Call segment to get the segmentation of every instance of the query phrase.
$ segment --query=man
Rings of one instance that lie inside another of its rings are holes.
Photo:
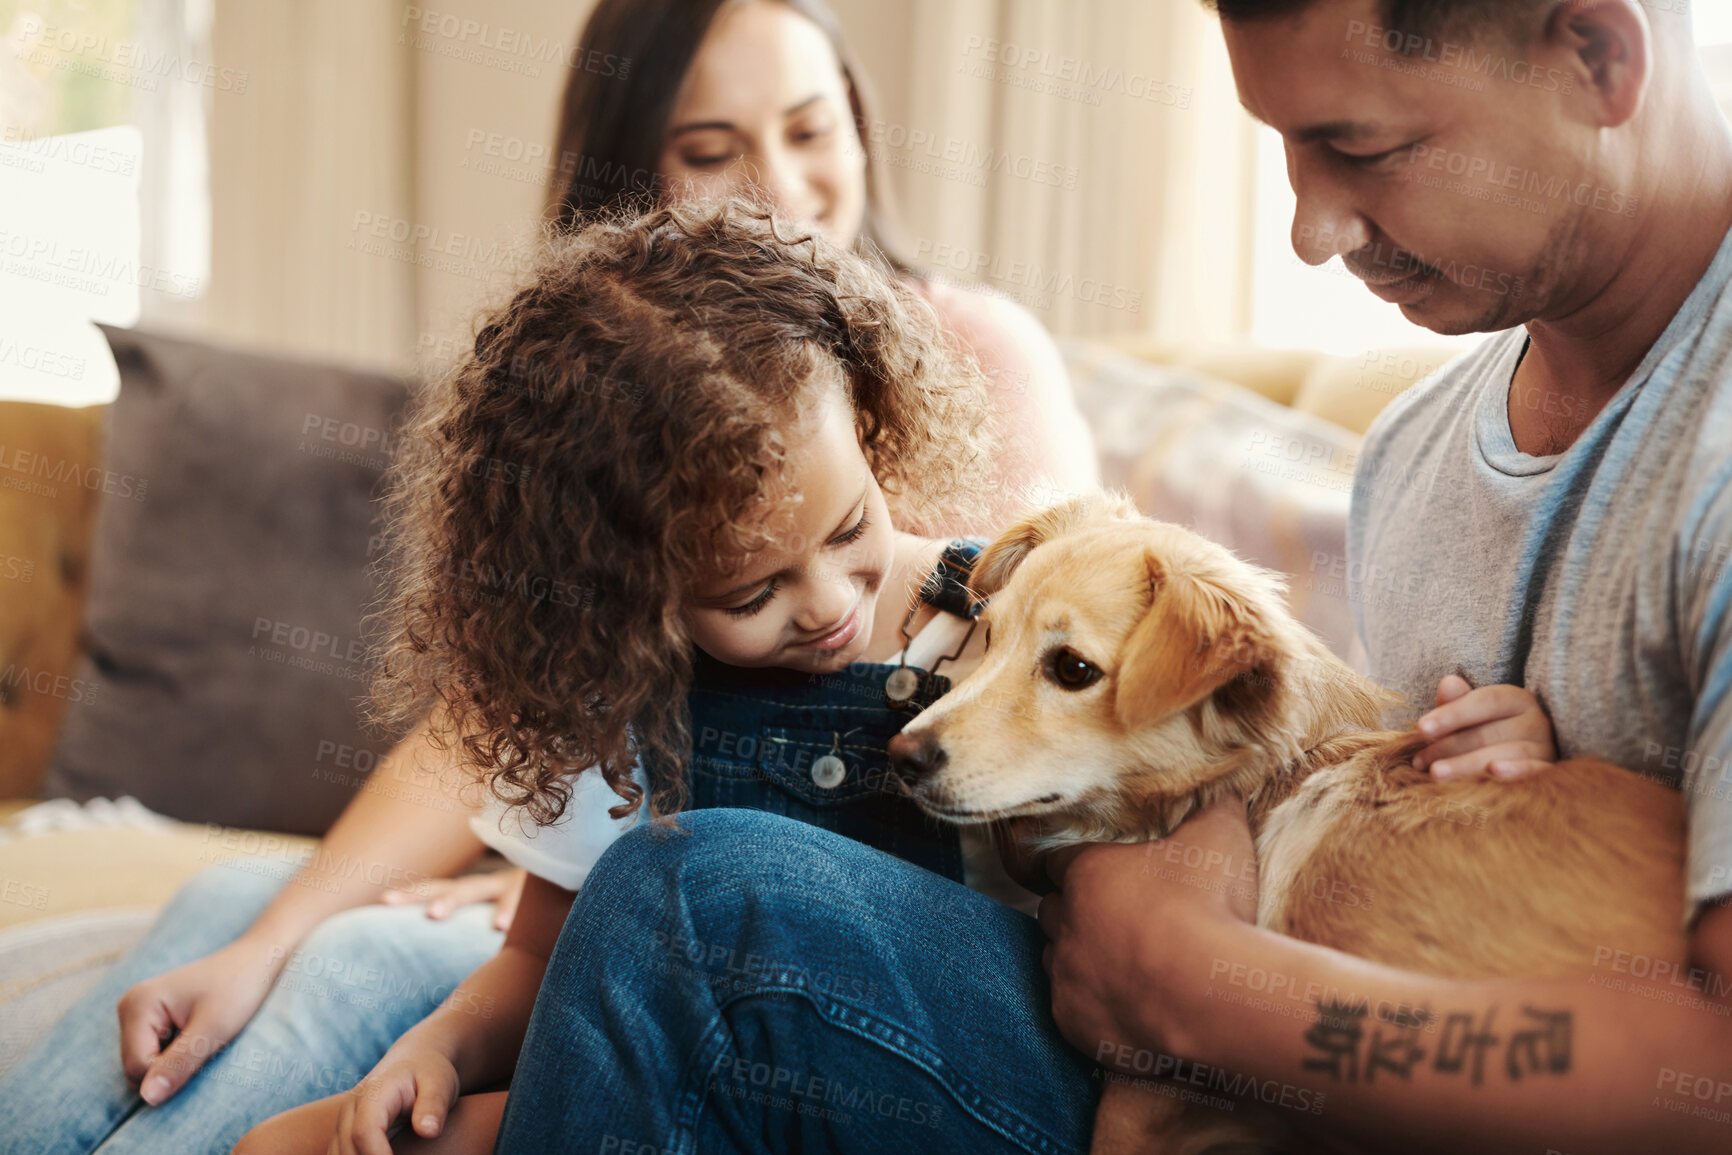
[[[1362,1139],[1426,1136],[1437,1148],[1585,1152],[1728,1150],[1732,1132],[1732,910],[1719,901],[1732,891],[1732,172],[1732,136],[1697,63],[1685,6],[1620,0],[1219,0],[1227,42],[1245,107],[1282,134],[1298,202],[1293,243],[1313,263],[1337,254],[1376,294],[1438,333],[1504,331],[1393,405],[1372,430],[1358,468],[1350,540],[1360,622],[1375,678],[1419,701],[1438,692],[1421,766],[1452,774],[1535,772],[1552,751],[1536,705],[1549,715],[1561,755],[1594,754],[1684,789],[1688,816],[1688,890],[1693,972],[1649,975],[1653,960],[1606,959],[1591,979],[1461,984],[1401,974],[1256,931],[1213,893],[1138,877],[1138,848],[1086,849],[1063,871],[1064,895],[1047,903],[1055,1016],[1068,1039],[1089,1048],[1108,1040],[1325,1092],[1328,1116]],[[1428,1008],[1444,1026],[1413,1051],[1371,1056],[1402,1032],[1313,1007],[1297,1021],[1198,993],[1246,972],[1253,967],[1300,991],[1349,991],[1372,1006]],[[1245,854],[1247,836],[1238,813],[1218,812],[1178,833],[1180,840]],[[1118,937],[1103,928],[1135,922],[1162,932]]]
[[[1042,902],[1045,945],[1015,913],[824,833],[750,811],[692,814],[684,841],[630,833],[600,863],[561,938],[522,1054],[500,1150],[1076,1151],[1086,1147],[1098,1085],[1087,1060],[1182,1076],[1184,1090],[1253,1096],[1306,1129],[1375,1149],[1564,1152],[1726,1151],[1732,1140],[1732,875],[1732,137],[1696,61],[1685,5],[1631,0],[1219,0],[1241,100],[1283,135],[1298,202],[1294,246],[1315,263],[1339,254],[1373,291],[1436,332],[1501,334],[1395,404],[1369,436],[1357,479],[1351,535],[1362,629],[1375,676],[1420,702],[1436,695],[1421,763],[1437,775],[1549,773],[1554,758],[1592,752],[1682,788],[1688,805],[1690,972],[1656,976],[1653,961],[1612,958],[1590,979],[1459,982],[1400,972],[1257,930],[1244,895],[1182,862],[1243,862],[1252,851],[1242,807],[1222,804],[1186,824],[1173,870],[1147,871],[1149,847],[1091,846],[1046,864],[1062,890]],[[1257,997],[1262,988],[1351,994],[1350,1005]],[[1056,1041],[1036,960],[1051,974],[1051,1014],[1074,1052]]]

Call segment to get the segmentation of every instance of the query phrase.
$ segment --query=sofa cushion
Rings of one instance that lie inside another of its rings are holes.
[[[1062,345],[1078,400],[1097,441],[1104,485],[1126,491],[1143,513],[1187,526],[1232,549],[1247,560],[1287,574],[1292,612],[1342,657],[1353,661],[1355,629],[1346,587],[1346,524],[1359,435],[1328,422],[1273,402],[1245,387],[1188,370],[1141,362],[1094,342],[1072,341]]]
[[[1271,349],[1249,343],[1199,342],[1161,339],[1142,334],[1117,334],[1099,339],[1105,345],[1141,361],[1187,370],[1215,380],[1233,383],[1283,405],[1292,404],[1309,375],[1330,358],[1321,352],[1301,349]]]
[[[1439,344],[1374,349],[1352,357],[1326,357],[1308,373],[1291,403],[1293,407],[1363,435],[1388,403],[1452,359],[1458,351],[1452,346]]]
[[[109,411],[105,472],[129,483],[103,495],[92,552],[86,619],[86,651],[76,675],[95,690],[68,708],[45,786],[48,797],[134,796],[154,811],[185,820],[311,834],[326,829],[390,739],[363,731],[358,708],[368,670],[360,623],[375,593],[368,552],[380,530],[375,499],[408,386],[399,379],[228,351],[131,331],[106,330],[121,370],[121,392]]]

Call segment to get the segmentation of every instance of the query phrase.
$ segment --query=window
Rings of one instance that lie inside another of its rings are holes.
[[[1723,110],[1732,118],[1732,3],[1723,2],[1710,5],[1699,0],[1695,6],[1695,27],[1697,44],[1701,51],[1711,83]]]
[[[1260,344],[1275,347],[1303,347],[1349,357],[1372,348],[1403,345],[1474,344],[1478,337],[1441,337],[1406,320],[1397,306],[1377,300],[1337,257],[1319,268],[1306,265],[1296,254],[1289,239],[1296,200],[1288,182],[1282,141],[1274,129],[1258,126],[1258,140],[1252,336]]]
[[[208,278],[210,225],[205,126],[209,91],[200,81],[209,58],[209,34],[213,0],[0,0],[0,140],[17,141],[126,125],[139,128],[144,150],[139,164],[141,227],[140,267],[164,272],[142,285],[140,304],[145,322],[190,310]]]
[[[1720,0],[1697,0],[1693,3],[1696,41],[1699,48],[1732,43],[1732,5]]]
[[[1295,204],[1287,179],[1282,141],[1274,131],[1259,125],[1256,182],[1255,270],[1253,276],[1253,338],[1262,344],[1280,347],[1308,347],[1348,356],[1373,347],[1406,344],[1455,344],[1466,348],[1479,340],[1478,336],[1443,338],[1407,321],[1396,307],[1375,299],[1337,258],[1319,268],[1307,267],[1294,253],[1289,238]],[[1732,0],[1695,0],[1693,5],[1697,43],[1723,106],[1732,117]]]

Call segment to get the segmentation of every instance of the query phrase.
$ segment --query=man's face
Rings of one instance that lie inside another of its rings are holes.
[[[1378,0],[1319,0],[1294,17],[1223,24],[1241,100],[1252,114],[1281,132],[1297,204],[1292,240],[1300,258],[1319,265],[1335,254],[1381,298],[1399,305],[1408,319],[1443,335],[1501,330],[1544,315],[1578,291],[1582,254],[1601,224],[1634,211],[1631,194],[1606,175],[1594,127],[1581,114],[1588,74],[1568,50],[1540,39],[1527,46],[1512,43],[1501,29],[1486,29],[1470,42],[1433,38],[1408,55],[1394,50],[1398,35],[1383,33]]]

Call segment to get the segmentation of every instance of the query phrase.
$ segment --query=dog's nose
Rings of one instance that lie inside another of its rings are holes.
[[[893,770],[904,782],[912,785],[918,778],[930,775],[941,768],[946,758],[945,752],[930,732],[911,734],[905,731],[893,736],[887,746]]]

